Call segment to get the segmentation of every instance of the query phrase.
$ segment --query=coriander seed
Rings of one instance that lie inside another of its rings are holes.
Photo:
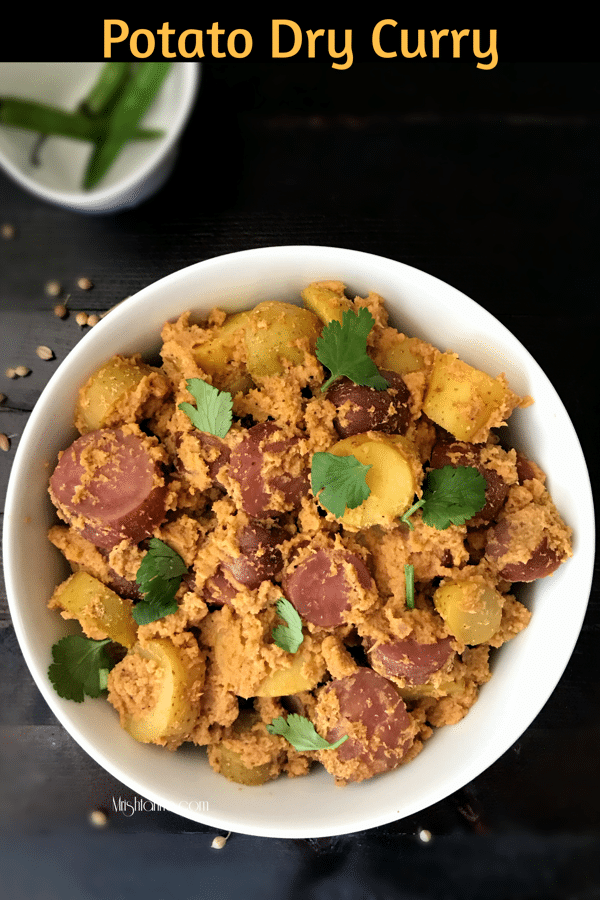
[[[95,809],[90,812],[89,816],[89,820],[90,824],[97,828],[104,828],[108,823],[108,817],[105,811],[101,809]]]
[[[29,368],[23,365],[20,365],[15,368],[15,374],[19,377],[24,377],[28,376],[31,372]]]
[[[53,297],[58,297],[62,293],[62,289],[61,285],[57,280],[51,280],[46,283],[45,288],[45,292],[48,296]]]
[[[88,316],[88,320],[87,323],[89,327],[92,327],[99,323],[100,317],[96,314],[92,314]]]
[[[220,835],[215,837],[211,843],[211,847],[215,849],[222,849],[226,846],[227,841],[231,834],[230,831],[226,836]]]
[[[2,238],[6,240],[10,240],[14,238],[16,233],[15,227],[9,223],[5,223],[1,225],[0,231]]]
[[[68,311],[66,305],[62,304],[57,304],[54,308],[54,314],[58,317],[62,319],[66,318]]]
[[[0,405],[1,405],[5,402],[7,398],[5,394],[1,393],[0,394]]]
[[[81,290],[89,290],[94,286],[90,279],[85,277],[78,278],[77,285]]]
[[[88,315],[84,312],[78,312],[75,318],[76,322],[79,326],[84,327],[88,324]]]
[[[43,345],[41,345],[36,348],[36,353],[39,358],[43,360],[52,360],[54,357],[54,353],[50,347]]]
[[[7,435],[3,433],[0,433],[0,450],[5,452],[9,450],[10,446],[10,441]]]
[[[13,379],[17,377],[17,374],[15,368],[10,367],[5,370],[5,375],[9,378]]]
[[[426,829],[421,829],[418,833],[418,838],[424,843],[429,843],[432,839],[432,835],[430,831]]]

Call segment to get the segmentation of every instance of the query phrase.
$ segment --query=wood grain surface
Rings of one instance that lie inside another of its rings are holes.
[[[410,80],[375,65],[359,65],[342,77],[321,64],[280,67],[223,65],[205,68],[200,96],[169,183],[141,207],[115,215],[87,216],[42,203],[0,173],[0,222],[14,226],[13,238],[0,238],[0,390],[6,397],[0,409],[0,431],[9,437],[11,448],[0,457],[0,499],[4,500],[11,462],[29,414],[48,379],[85,331],[75,322],[75,311],[101,314],[128,295],[182,266],[232,251],[276,244],[324,244],[368,251],[405,262],[445,280],[483,305],[521,340],[553,382],[576,426],[597,492],[598,434],[597,202],[599,118],[594,89],[598,66],[509,64],[483,80],[465,67],[439,67]],[[581,635],[563,678],[534,723],[509,751],[465,789],[417,815],[367,833],[320,841],[271,841],[234,834],[222,852],[211,850],[212,830],[162,811],[115,812],[115,798],[134,803],[135,795],[96,765],[57,723],[30,677],[11,625],[3,586],[0,593],[0,822],[10,897],[237,896],[286,897],[599,897],[600,596],[596,577]],[[45,285],[58,280],[71,312],[66,320],[56,318]],[[106,810],[109,822],[101,834],[88,822],[91,810]],[[174,859],[183,861],[179,894],[170,892]],[[9,380],[3,372],[16,364],[31,368],[28,376]],[[103,847],[102,877],[94,877],[93,859],[100,839]],[[37,345],[53,348],[52,361],[37,358]],[[200,871],[208,879],[203,890],[192,884]],[[94,284],[89,291],[77,286],[82,275]],[[418,839],[422,828],[434,834],[430,843]],[[127,854],[139,880],[133,880],[124,860]],[[34,853],[39,870],[24,863]],[[401,859],[406,875],[400,879],[396,866]],[[155,893],[141,891],[147,880]]]

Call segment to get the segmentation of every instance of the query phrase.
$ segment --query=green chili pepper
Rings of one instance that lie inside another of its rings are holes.
[[[80,140],[98,142],[108,131],[110,120],[108,116],[99,117],[92,119],[80,112],[67,112],[53,106],[11,97],[0,97],[0,124]],[[121,127],[117,134],[125,139],[148,140],[157,138],[165,133],[158,129],[141,129],[136,127],[132,130]]]
[[[109,62],[104,65],[96,82],[88,94],[79,105],[78,110],[90,116],[95,116],[106,114],[119,97],[131,74],[131,62]]]
[[[104,176],[122,149],[127,140],[134,134],[140,120],[151,106],[171,67],[172,63],[146,62],[139,65],[125,85],[111,112],[106,133],[97,140],[96,148],[91,157],[84,180],[84,188],[89,189],[95,186]]]

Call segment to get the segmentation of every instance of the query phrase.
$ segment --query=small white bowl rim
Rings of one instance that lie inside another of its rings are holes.
[[[571,423],[581,477],[588,480],[579,486],[581,516],[586,526],[578,552],[580,598],[570,620],[569,640],[561,645],[563,652],[552,678],[545,682],[543,693],[539,691],[536,707],[529,709],[525,718],[508,722],[492,751],[485,747],[479,752],[474,747],[472,760],[457,772],[446,772],[443,784],[423,792],[422,801],[394,814],[389,809],[361,811],[356,818],[342,826],[318,822],[309,827],[288,822],[283,826],[243,823],[241,828],[232,811],[222,814],[185,812],[166,801],[158,788],[141,781],[97,749],[81,732],[48,681],[45,668],[30,650],[28,634],[24,628],[20,608],[22,602],[16,596],[11,545],[16,538],[13,513],[18,508],[19,472],[46,412],[45,405],[56,385],[67,375],[72,362],[86,353],[92,341],[100,341],[100,328],[95,336],[92,331],[76,345],[56,371],[41,395],[28,421],[15,455],[7,492],[3,540],[5,548],[4,567],[9,606],[18,640],[26,662],[46,702],[67,731],[87,753],[117,779],[157,805],[206,825],[258,836],[286,838],[321,837],[350,833],[384,825],[420,811],[445,798],[485,771],[520,737],[543,707],[554,690],[571,656],[583,622],[592,582],[595,544],[595,531],[592,495],[587,468],[578,439]],[[483,312],[499,330],[519,346],[528,366],[537,370],[554,394],[554,401],[570,424],[570,419],[558,394],[529,352],[507,328],[473,300],[434,276],[406,264],[370,253],[320,245],[283,245],[239,251],[215,257],[180,269],[143,288],[111,313],[113,323],[156,293],[195,272],[201,273],[226,262],[230,269],[250,254],[255,257],[272,255],[304,259],[308,256],[318,262],[335,253],[339,269],[343,269],[344,261],[356,263],[362,260],[396,268],[403,278],[438,289]],[[166,310],[163,318],[170,317]],[[356,795],[357,806],[361,797]]]
[[[166,158],[177,142],[189,118],[199,89],[201,73],[201,62],[189,61],[174,64],[184,67],[182,81],[182,96],[172,123],[163,138],[157,140],[157,146],[141,165],[135,167],[124,177],[114,184],[107,187],[98,187],[88,191],[63,191],[47,187],[36,180],[28,176],[0,150],[0,164],[11,177],[22,187],[47,201],[60,205],[67,205],[83,209],[92,206],[101,206],[131,191],[140,183],[145,181],[162,160]]]

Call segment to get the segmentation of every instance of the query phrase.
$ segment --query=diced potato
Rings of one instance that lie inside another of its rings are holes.
[[[488,641],[499,630],[504,599],[498,591],[480,580],[470,579],[464,581],[448,582],[441,585],[435,592],[433,598],[435,606],[451,633],[466,644],[475,645]]]
[[[464,693],[467,683],[465,677],[455,679],[444,679],[437,684],[432,683],[416,684],[409,684],[403,686],[396,685],[398,691],[404,700],[417,700],[429,698],[436,698],[444,696],[452,696],[458,694]]]
[[[353,308],[351,303],[344,293],[344,286],[341,282],[329,281],[311,283],[301,294],[305,306],[312,312],[325,324],[335,320],[341,323],[344,311]]]
[[[250,312],[242,312],[228,317],[222,326],[216,329],[209,340],[194,347],[193,354],[196,363],[211,377],[215,386],[222,390],[227,390],[233,393],[248,391],[252,386],[252,380],[247,371],[245,363],[239,354],[239,347],[243,345],[245,330],[250,318]]]
[[[121,714],[121,726],[136,740],[143,743],[174,744],[182,740],[189,734],[199,715],[199,703],[193,701],[191,687],[199,674],[185,662],[179,649],[169,639],[155,639],[131,649],[125,658],[119,665],[123,666],[131,662],[130,657],[137,655],[158,664],[155,676],[159,681],[154,692],[152,705],[140,715],[123,710]],[[114,668],[109,677],[109,690],[111,683],[110,679],[115,671]]]
[[[300,365],[304,363],[306,352],[314,353],[315,344],[323,325],[318,317],[308,310],[294,305],[281,302],[268,301],[259,304],[250,314],[250,320],[246,330],[247,368],[253,378],[284,374],[285,368],[284,360],[294,365]]]
[[[393,371],[402,374],[420,370],[425,367],[425,362],[422,352],[420,352],[420,347],[423,343],[417,338],[407,338],[385,349],[379,353],[377,361],[380,369]]]
[[[412,505],[422,469],[416,450],[411,441],[400,435],[390,435],[374,432],[348,437],[334,445],[329,452],[338,456],[355,456],[362,464],[372,466],[366,475],[366,482],[371,492],[369,496],[358,508],[347,509],[341,520],[345,526],[354,529],[363,529],[374,525],[389,526]]]
[[[241,754],[222,743],[211,745],[209,749],[209,759],[213,767],[229,780],[235,783],[250,786],[261,785],[272,779],[271,768],[271,762],[267,762],[251,767],[244,762]],[[243,710],[232,727],[233,737],[238,737],[249,731],[260,719],[256,712],[249,710]]]
[[[137,625],[131,614],[132,605],[130,600],[122,598],[97,579],[83,571],[79,571],[71,576],[56,589],[49,604],[50,608],[60,608],[80,622],[84,632],[95,639],[107,637],[127,648],[133,647],[137,638]]]
[[[273,671],[259,686],[256,691],[256,697],[277,697],[289,695],[311,690],[318,684],[324,674],[325,668],[324,663],[321,672],[314,670],[310,677],[301,671],[309,655],[301,649],[293,657],[291,664],[284,668]]]
[[[521,400],[507,386],[501,378],[496,379],[462,361],[453,353],[443,353],[435,360],[424,402],[423,410],[430,419],[448,431],[456,438],[464,441],[485,440],[490,425],[496,426],[506,419]]]
[[[75,425],[81,433],[85,433],[125,422],[135,421],[144,403],[144,398],[132,398],[132,403],[139,408],[124,408],[122,414],[119,408],[128,394],[133,395],[136,390],[144,379],[153,376],[160,396],[165,396],[169,388],[166,380],[158,370],[144,363],[140,359],[115,356],[93,374],[79,392],[75,415]]]

